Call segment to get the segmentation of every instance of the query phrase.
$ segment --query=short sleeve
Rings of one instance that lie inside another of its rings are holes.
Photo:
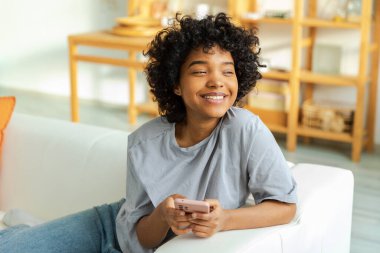
[[[123,252],[143,253],[154,252],[150,249],[143,248],[139,242],[136,232],[136,227],[137,223],[142,217],[147,215],[154,211],[154,207],[150,200],[141,183],[135,175],[134,168],[132,163],[128,156],[127,184],[127,189],[126,200],[120,210],[117,217],[116,226],[118,241],[121,248]]]
[[[256,204],[260,203],[265,200],[275,200],[288,203],[297,203],[297,197],[296,192],[297,188],[296,183],[291,173],[291,171],[278,145],[269,129],[259,120],[252,124],[251,133],[253,137],[252,141],[250,143],[250,151],[248,159],[248,170],[249,178],[248,187],[255,200]]]

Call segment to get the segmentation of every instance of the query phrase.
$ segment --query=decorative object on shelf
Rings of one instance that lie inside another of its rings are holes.
[[[137,16],[133,16],[131,17],[121,17],[116,19],[117,25],[113,27],[112,32],[117,35],[126,36],[152,36],[156,34],[162,28],[161,23],[161,19],[147,17]]]
[[[343,56],[342,51],[342,47],[338,45],[319,44],[315,44],[313,49],[312,70],[313,72],[323,74],[334,74],[336,75],[341,74],[341,60]]]
[[[347,2],[346,17],[347,21],[354,22],[360,22],[361,16],[361,0],[348,0]]]
[[[286,124],[286,115],[289,109],[290,99],[290,92],[288,82],[286,82],[275,80],[265,79],[259,81],[256,86],[254,90],[250,92],[247,96],[247,103],[248,107],[252,109],[254,113],[259,114],[263,121],[267,124],[277,124],[285,126]],[[265,111],[272,112],[270,113],[265,113]]]
[[[120,17],[116,19],[117,25],[113,27],[112,32],[117,35],[124,36],[154,36],[162,27],[163,21],[167,24],[168,0],[145,0],[137,4],[131,4],[130,16],[126,17]]]
[[[338,22],[340,21],[344,21],[346,18],[346,14],[347,2],[350,0],[332,0],[328,1],[325,1],[324,5],[322,6],[318,16],[322,18],[323,19],[329,20],[333,20]]]
[[[348,21],[351,22],[359,22],[361,18],[361,0],[335,0],[333,1],[326,1],[326,5],[322,8],[323,10],[321,13],[322,17],[338,22]]]
[[[260,12],[246,12],[248,13],[244,13],[242,16],[242,18],[248,19],[255,20],[259,19],[263,17],[263,14]]]
[[[336,102],[328,101],[324,101],[314,102],[311,100],[305,100],[302,106],[302,125],[305,127],[320,129],[324,131],[330,131],[334,132],[343,133],[341,132],[351,133],[353,124],[354,115],[354,111],[353,106],[345,105]]]
[[[289,18],[291,15],[291,11],[289,10],[269,10],[265,11],[265,17],[272,18],[284,18],[282,19]]]
[[[335,11],[335,14],[333,18],[333,21],[339,22],[343,22],[343,21],[347,20],[347,7],[349,0],[339,0],[338,3],[338,5]]]
[[[256,87],[253,91],[249,93],[248,98],[248,104],[253,107],[272,110],[281,111],[289,111],[289,96],[290,94],[288,82],[284,82],[276,80],[265,79],[259,81],[256,86]]]

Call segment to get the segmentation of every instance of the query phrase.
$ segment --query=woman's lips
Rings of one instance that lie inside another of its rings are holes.
[[[214,103],[219,103],[223,102],[224,99],[227,95],[223,93],[217,92],[219,93],[212,93],[202,94],[201,97],[209,102]]]

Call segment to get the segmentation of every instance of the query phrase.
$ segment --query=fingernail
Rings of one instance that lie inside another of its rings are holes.
[[[196,214],[194,212],[192,215],[192,218],[196,218]]]

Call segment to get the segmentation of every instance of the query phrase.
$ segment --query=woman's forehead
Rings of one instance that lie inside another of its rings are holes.
[[[232,56],[230,52],[221,48],[217,45],[216,45],[212,47],[206,50],[205,50],[203,46],[197,48],[190,51],[184,63],[184,64],[189,63],[194,60],[198,60],[200,59],[204,60],[219,58],[224,58],[222,59],[233,61],[233,60]]]

